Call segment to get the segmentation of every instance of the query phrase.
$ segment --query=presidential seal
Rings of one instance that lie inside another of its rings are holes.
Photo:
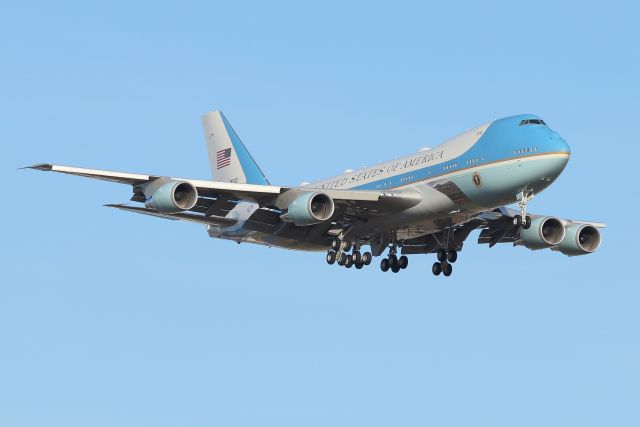
[[[475,186],[479,188],[482,184],[481,178],[479,173],[475,172],[472,176],[472,180]]]

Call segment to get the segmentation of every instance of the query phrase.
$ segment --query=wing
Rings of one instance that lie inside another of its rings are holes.
[[[321,191],[331,197],[336,205],[336,215],[331,219],[340,228],[351,222],[399,211],[416,204],[420,200],[413,194],[398,192],[384,192],[368,190],[319,190],[308,187],[287,187],[267,185],[244,184],[190,179],[83,168],[44,163],[25,167],[29,169],[62,173],[118,183],[131,185],[133,192],[131,201],[144,203],[147,199],[143,191],[144,187],[157,179],[169,179],[191,183],[198,191],[198,199],[194,207],[185,213],[162,213],[152,209],[119,204],[107,206],[123,210],[172,219],[180,219],[208,224],[231,225],[229,221],[221,221],[236,205],[237,201],[251,201],[259,204],[260,208],[254,215],[260,218],[260,222],[272,226],[279,221],[279,214],[299,192]]]

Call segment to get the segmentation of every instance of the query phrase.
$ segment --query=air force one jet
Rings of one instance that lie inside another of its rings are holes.
[[[81,168],[49,164],[36,164],[28,168],[76,175],[130,185],[133,193],[130,200],[145,205],[109,204],[105,206],[170,219],[203,223],[211,237],[299,250],[325,251],[327,263],[360,269],[371,263],[373,257],[388,254],[380,262],[380,270],[398,272],[408,266],[408,255],[436,253],[437,260],[432,267],[433,274],[449,276],[465,241],[473,230],[481,229],[478,242],[491,247],[498,243],[510,243],[534,250],[547,248],[571,256],[588,254],[597,250],[601,242],[600,223],[569,220],[543,215],[527,214],[527,203],[554,182],[564,169],[570,157],[570,148],[563,138],[536,115],[520,115],[499,119],[467,131],[434,148],[424,149],[402,158],[357,170],[347,170],[343,174],[319,182],[290,186],[272,186],[221,111],[213,111],[201,116],[214,181],[200,180]],[[511,204],[517,204],[517,209],[507,208]]]

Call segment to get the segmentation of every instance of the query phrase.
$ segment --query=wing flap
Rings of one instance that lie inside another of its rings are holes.
[[[237,219],[223,217],[211,216],[206,217],[204,216],[185,213],[174,213],[172,214],[162,213],[152,209],[132,206],[121,204],[106,204],[104,206],[137,213],[173,220],[184,220],[203,224],[221,226],[231,226],[237,223]]]

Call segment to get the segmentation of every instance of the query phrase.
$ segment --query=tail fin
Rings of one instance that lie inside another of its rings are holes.
[[[221,111],[212,111],[203,115],[202,120],[213,179],[217,181],[265,185],[269,185],[269,182]]]

